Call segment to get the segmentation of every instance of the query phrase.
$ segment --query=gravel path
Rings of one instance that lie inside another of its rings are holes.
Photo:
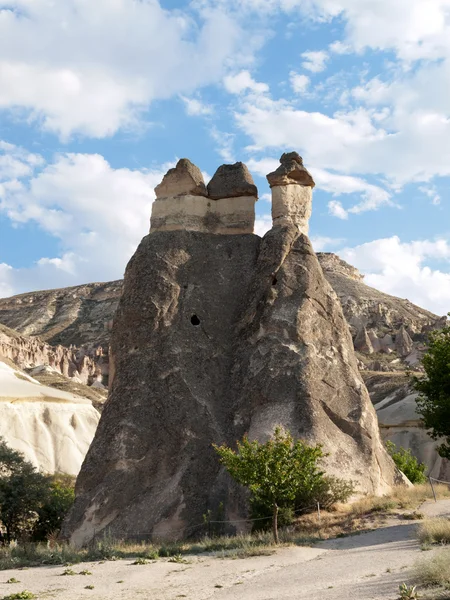
[[[398,598],[398,586],[410,577],[412,564],[422,555],[414,535],[416,523],[392,520],[387,526],[364,534],[322,542],[314,547],[283,548],[272,555],[233,560],[213,557],[189,557],[189,563],[171,563],[163,559],[147,565],[132,565],[130,560],[100,563],[84,563],[71,568],[78,573],[84,569],[91,571],[92,575],[61,576],[64,567],[46,567],[0,572],[0,597],[27,589],[35,593],[39,600],[46,598],[57,598],[61,600],[75,600],[89,598],[97,600],[133,600],[141,598],[151,600],[173,600],[180,598],[195,600],[307,600],[393,600]],[[450,516],[450,499],[434,503],[428,502],[419,509],[428,516]],[[11,576],[20,580],[20,584],[5,584]],[[95,589],[84,589],[88,585],[93,585]]]

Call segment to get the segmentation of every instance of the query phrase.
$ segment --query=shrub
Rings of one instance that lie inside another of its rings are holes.
[[[398,448],[392,441],[386,441],[386,447],[388,452],[393,459],[396,465],[413,484],[424,484],[427,480],[425,475],[426,465],[423,463],[419,463],[416,457],[413,456],[410,449],[406,450],[403,446]]]
[[[256,440],[250,442],[246,436],[242,442],[238,442],[236,452],[226,446],[213,446],[220,457],[221,462],[233,478],[239,483],[249,488],[253,501],[272,509],[272,526],[275,543],[278,543],[278,518],[279,508],[294,503],[297,493],[314,488],[318,480],[322,479],[324,474],[319,468],[318,461],[324,456],[321,445],[310,446],[301,440],[294,440],[289,431],[285,431],[282,427],[276,427],[272,438],[262,445]]]
[[[450,586],[450,550],[446,549],[427,559],[419,561],[415,566],[415,572],[416,578],[423,586],[442,586],[446,587]]]
[[[310,489],[302,490],[297,496],[295,502],[295,508],[296,512],[303,510],[315,510],[317,505],[326,510],[330,509],[334,505],[338,503],[346,503],[355,491],[355,486],[352,481],[348,481],[332,476],[324,476],[316,481]]]
[[[431,544],[435,543],[440,544],[446,544],[450,543],[450,520],[445,518],[431,518],[433,519],[428,519],[421,523],[418,530],[419,541],[423,544]]]

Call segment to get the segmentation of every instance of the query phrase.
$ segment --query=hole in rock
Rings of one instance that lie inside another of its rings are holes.
[[[193,314],[191,318],[191,324],[195,326],[196,326],[200,325],[200,321],[197,315]]]
[[[276,277],[273,277],[272,282],[272,286],[275,286],[276,285],[278,280],[277,279]]]

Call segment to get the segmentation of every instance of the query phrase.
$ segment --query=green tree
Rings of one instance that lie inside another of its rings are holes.
[[[423,463],[419,463],[416,457],[413,456],[410,449],[406,450],[405,448],[401,447],[398,448],[392,441],[386,441],[386,447],[390,455],[393,459],[396,465],[406,476],[413,484],[419,484],[424,483],[428,480],[425,475],[426,465]]]
[[[417,404],[417,409],[423,420],[425,427],[430,430],[430,434],[433,439],[443,438],[444,442],[439,446],[438,451],[441,456],[450,459],[450,326],[446,325],[442,330],[434,331],[429,334],[428,348],[422,360],[425,373],[425,377],[421,378],[414,377],[414,387],[419,393]]]
[[[0,519],[6,530],[6,541],[30,532],[34,523],[38,517],[38,511],[48,498],[49,488],[49,478],[37,472],[33,465],[25,460],[21,454],[7,447],[4,441],[0,437]]]
[[[263,444],[255,440],[250,442],[247,437],[243,438],[242,442],[238,442],[236,451],[224,445],[220,446],[214,445],[222,463],[233,478],[239,483],[249,488],[253,502],[272,507],[272,526],[275,543],[278,543],[278,514],[280,506],[285,506],[293,503],[300,490],[312,489],[325,474],[319,469],[318,461],[325,456],[320,445],[310,446],[300,440],[294,441],[291,434],[280,427],[276,427],[272,438]]]
[[[37,513],[38,519],[33,528],[33,538],[36,540],[46,540],[49,534],[60,531],[64,518],[72,506],[75,498],[75,493],[74,489],[75,483],[75,478],[69,475],[61,474],[56,474],[50,478],[48,496],[43,504],[38,508]]]

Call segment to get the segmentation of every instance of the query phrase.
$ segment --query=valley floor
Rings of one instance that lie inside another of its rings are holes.
[[[242,559],[222,558],[215,556],[191,556],[179,563],[160,560],[144,565],[132,565],[130,560],[78,564],[71,568],[77,573],[87,569],[91,575],[61,576],[65,569],[61,566],[2,571],[0,575],[0,598],[27,589],[34,593],[38,599],[55,598],[62,600],[74,600],[91,598],[97,600],[173,600],[180,598],[199,600],[317,600],[397,600],[399,585],[411,578],[413,564],[424,555],[415,536],[416,523],[400,521],[392,519],[386,526],[360,535],[324,541],[312,547],[286,547],[269,556],[259,556]],[[427,502],[419,509],[427,516],[450,516],[450,500],[441,500],[437,503]],[[6,584],[7,579],[15,577],[20,583]]]

